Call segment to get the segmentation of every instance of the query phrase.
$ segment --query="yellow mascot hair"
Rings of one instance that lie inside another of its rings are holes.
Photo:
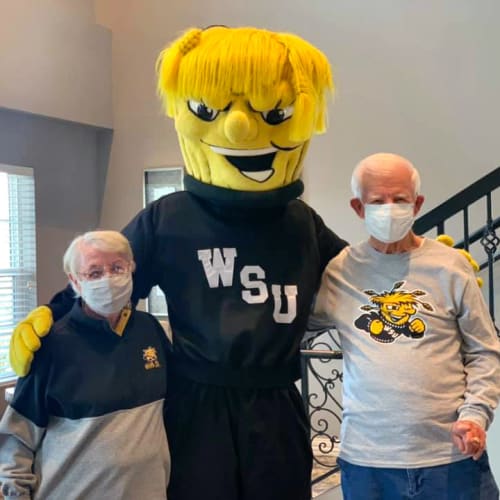
[[[296,35],[285,33],[278,33],[250,27],[230,28],[215,25],[204,30],[195,28],[189,29],[162,51],[157,59],[158,91],[164,102],[166,113],[173,118],[176,114],[176,102],[180,99],[193,99],[202,101],[213,109],[223,109],[231,101],[231,95],[242,93],[250,97],[253,108],[263,111],[275,108],[283,95],[285,86],[290,85],[289,93],[294,97],[294,113],[292,118],[290,139],[298,141],[308,140],[314,133],[323,133],[327,125],[327,96],[334,89],[328,60],[321,51]]]

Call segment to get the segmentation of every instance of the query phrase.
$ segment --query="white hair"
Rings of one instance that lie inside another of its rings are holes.
[[[82,246],[87,246],[95,248],[108,253],[118,253],[128,262],[133,263],[133,253],[129,241],[119,231],[104,230],[99,231],[90,231],[76,237],[69,245],[63,257],[63,268],[65,273],[69,276],[69,274],[76,275],[79,269],[81,252]]]
[[[411,173],[411,180],[414,190],[415,195],[420,195],[421,182],[419,172],[410,161],[403,157],[392,153],[376,153],[365,158],[357,164],[353,171],[351,179],[351,189],[355,198],[362,199],[363,175],[366,169],[370,168],[375,168],[385,163],[400,164],[406,166]]]

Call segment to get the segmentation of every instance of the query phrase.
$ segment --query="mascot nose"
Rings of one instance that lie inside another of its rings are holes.
[[[250,120],[247,114],[239,110],[234,110],[229,113],[224,124],[224,131],[227,138],[233,143],[237,144],[255,138],[256,126]]]

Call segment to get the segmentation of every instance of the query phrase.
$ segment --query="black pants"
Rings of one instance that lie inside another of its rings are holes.
[[[299,393],[293,384],[287,388],[264,389],[224,387],[197,383],[179,376],[169,376],[166,412],[166,425],[170,448],[172,468],[168,496],[170,500],[311,500],[311,482],[312,454],[310,444],[308,422]]]

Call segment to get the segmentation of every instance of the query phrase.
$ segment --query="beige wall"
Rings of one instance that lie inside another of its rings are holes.
[[[121,227],[142,205],[142,168],[178,164],[181,158],[172,122],[161,115],[160,105],[155,95],[154,61],[160,49],[187,26],[216,24],[239,25],[248,24],[298,33],[320,47],[331,59],[337,85],[337,95],[330,114],[331,127],[325,136],[314,138],[305,167],[306,198],[337,232],[353,242],[363,237],[363,230],[347,206],[350,170],[359,158],[378,150],[394,151],[409,156],[421,170],[427,200],[424,209],[428,210],[498,165],[498,117],[500,113],[500,65],[496,63],[500,37],[496,22],[500,15],[500,3],[495,0],[440,0],[431,3],[408,0],[380,0],[376,2],[333,0],[313,1],[306,4],[298,0],[256,0],[247,3],[221,0],[198,0],[187,2],[166,2],[159,0],[95,0],[97,21],[113,32],[113,112],[115,136],[101,222],[104,226]]]
[[[0,0],[0,107],[11,109],[103,127],[110,127],[112,123],[111,100],[111,35],[108,30],[95,24],[93,0]]]
[[[93,0],[0,0],[0,161],[7,164],[34,167],[37,210],[37,240],[38,298],[42,304],[67,282],[61,268],[62,255],[69,242],[78,233],[98,226],[111,137],[112,112],[111,89],[111,32],[106,28],[96,24]]]
[[[62,256],[69,243],[78,233],[95,228],[98,224],[100,215],[104,182],[109,156],[108,152],[111,142],[111,131],[90,126],[0,108],[0,163],[30,167],[34,169],[36,206],[37,266],[37,290],[39,303],[47,303],[55,292],[66,285],[67,280],[62,270]]]

